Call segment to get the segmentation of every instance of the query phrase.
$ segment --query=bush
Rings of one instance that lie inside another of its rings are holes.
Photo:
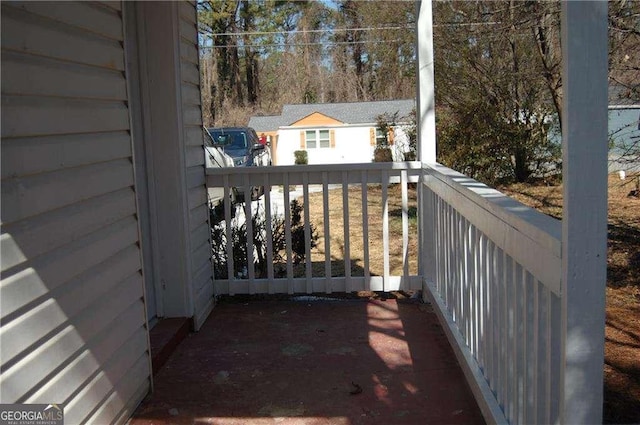
[[[248,269],[247,258],[253,258],[257,278],[267,277],[267,259],[266,226],[264,209],[258,208],[252,218],[254,251],[252,256],[247,254],[247,230],[246,221],[241,225],[231,225],[232,248],[234,268],[233,272],[236,277],[246,278]],[[211,230],[212,244],[212,259],[215,277],[219,279],[228,279],[227,235],[225,229],[225,222],[223,221],[212,226]],[[291,237],[292,263],[298,264],[304,261],[306,256],[306,241],[302,217],[303,205],[296,200],[292,200],[290,205],[291,219]],[[285,221],[283,216],[274,216],[271,221],[272,241],[272,254],[274,264],[286,264],[286,248]],[[310,223],[310,238],[309,242],[311,250],[317,246],[318,234],[314,225]],[[274,269],[275,277],[283,277],[286,273],[284,267]]]
[[[393,162],[393,160],[391,148],[387,147],[379,146],[375,148],[374,153],[374,162]]]
[[[306,150],[297,150],[295,151],[294,152],[295,162],[293,162],[297,165],[307,165],[308,163],[308,154]]]

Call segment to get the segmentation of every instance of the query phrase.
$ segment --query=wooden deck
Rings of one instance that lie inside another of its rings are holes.
[[[198,333],[191,335],[180,345],[154,379],[154,391],[135,412],[131,425],[164,424],[333,424],[344,425],[369,424],[483,424],[483,419],[445,335],[430,306],[407,299],[356,299],[331,301],[300,297],[296,299],[273,301],[233,301],[219,304]]]

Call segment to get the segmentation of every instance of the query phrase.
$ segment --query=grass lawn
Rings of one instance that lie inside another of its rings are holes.
[[[369,253],[370,260],[369,269],[372,276],[383,276],[383,247],[382,243],[383,213],[381,203],[382,191],[380,185],[370,185],[367,194]],[[329,217],[330,251],[332,276],[344,276],[345,238],[344,239],[343,194],[342,189],[329,190]],[[351,266],[351,276],[364,276],[363,220],[361,187],[350,187],[348,191],[349,215],[348,219]],[[400,184],[390,186],[388,190],[389,208],[389,233],[390,275],[403,275],[402,250],[402,206]],[[324,277],[325,244],[324,231],[324,218],[322,193],[312,193],[309,198],[310,222],[316,227],[319,236],[316,249],[311,251],[313,277]],[[415,188],[409,188],[408,193],[409,238],[408,259],[409,274],[417,275],[417,239],[416,194]],[[304,276],[304,264],[296,266],[295,272],[296,276]]]

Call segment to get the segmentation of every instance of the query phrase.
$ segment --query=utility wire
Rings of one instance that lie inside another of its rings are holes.
[[[415,25],[406,25],[404,26],[395,26],[373,27],[349,28],[338,28],[316,29],[302,30],[280,31],[261,31],[239,32],[234,32],[216,33],[210,30],[205,29],[201,29],[199,33],[205,33],[209,35],[222,36],[237,36],[252,35],[293,34],[338,32],[357,31],[386,30],[413,29]]]
[[[330,42],[315,42],[303,43],[289,44],[285,43],[277,44],[243,44],[221,45],[215,45],[209,46],[201,45],[200,48],[202,49],[225,48],[235,47],[240,48],[249,48],[256,47],[260,48],[265,47],[298,47],[320,45],[326,46],[337,45],[350,45],[354,44],[379,43],[389,43],[403,41],[399,39],[395,39],[393,40],[383,40],[361,41]]]
[[[217,36],[234,36],[257,35],[270,35],[279,34],[283,35],[290,34],[321,33],[343,32],[354,31],[352,32],[382,30],[390,30],[415,29],[414,23],[402,26],[365,27],[353,28],[336,28],[316,29],[302,30],[280,31],[259,31],[237,32],[229,32],[217,33],[207,29],[202,28],[198,31],[202,34]],[[496,25],[501,24],[501,22],[493,21],[487,22],[450,23],[433,24],[433,27],[446,26],[457,26],[461,27],[468,26]]]

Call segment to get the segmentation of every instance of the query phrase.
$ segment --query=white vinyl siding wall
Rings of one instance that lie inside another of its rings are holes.
[[[2,403],[64,403],[66,424],[124,422],[150,388],[150,367],[139,243],[123,41],[121,3],[2,3],[2,234],[0,355],[2,363],[0,394]]]
[[[190,251],[194,308],[194,328],[198,330],[213,308],[213,283],[211,263],[210,227],[208,222],[209,216],[207,206],[207,192],[205,184],[205,171],[200,86],[199,58],[197,40],[196,5],[190,2],[182,2],[179,6],[179,15],[181,86],[185,148],[185,154],[189,211]]]

